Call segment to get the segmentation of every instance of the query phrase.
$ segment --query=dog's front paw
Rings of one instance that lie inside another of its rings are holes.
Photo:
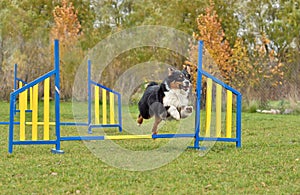
[[[192,113],[193,111],[193,107],[191,106],[186,106],[184,110],[186,113]]]
[[[180,116],[179,112],[177,112],[172,115],[174,119],[179,120],[180,120]]]
[[[172,106],[171,106],[168,111],[171,116],[172,117],[177,120],[180,120],[180,114],[176,108]]]
[[[184,106],[186,107],[182,107],[181,112],[181,118],[185,118],[191,116],[193,111],[193,107],[191,106]]]

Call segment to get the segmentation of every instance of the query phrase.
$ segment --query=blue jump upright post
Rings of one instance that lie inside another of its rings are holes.
[[[242,139],[241,141],[242,132],[241,127],[242,129],[241,122],[242,124],[241,118],[242,120],[241,112],[242,114],[242,95],[239,93],[238,92],[237,99],[237,109],[236,113],[237,111],[236,122],[236,136],[237,138],[236,143],[236,147],[241,148],[242,146]]]
[[[14,110],[15,106],[16,100],[14,93],[11,93],[10,96],[10,113],[9,130],[9,137],[8,152],[11,154],[13,151],[13,142],[14,132],[13,134],[14,130],[14,122],[15,108]]]
[[[195,133],[194,148],[199,149],[200,149],[199,143],[200,129],[200,119],[201,105],[202,81],[202,77],[201,70],[202,72],[202,67],[203,43],[204,45],[203,41],[199,41],[198,44],[198,63],[197,82],[196,87],[197,85],[196,92],[196,104],[195,123]]]
[[[55,76],[55,117],[56,123],[55,127],[56,135],[56,144],[55,142],[56,148],[51,150],[53,154],[54,153],[63,153],[65,152],[60,149],[61,136],[60,133],[60,58],[59,45],[59,41],[57,40],[55,40],[54,45],[54,58]]]

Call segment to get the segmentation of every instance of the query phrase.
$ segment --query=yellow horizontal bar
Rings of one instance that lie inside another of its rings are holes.
[[[133,139],[152,139],[152,135],[114,135],[110,136],[105,136],[105,139],[112,140],[118,140]]]
[[[55,122],[49,122],[48,124],[52,126],[55,126]],[[42,122],[37,122],[37,125],[43,125],[46,123]],[[32,122],[27,122],[24,124],[28,125],[32,125]]]

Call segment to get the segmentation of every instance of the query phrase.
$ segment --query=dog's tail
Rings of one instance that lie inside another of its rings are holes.
[[[152,82],[154,81],[150,82],[147,86],[147,88],[151,87],[152,86],[158,85],[158,83],[156,82]]]

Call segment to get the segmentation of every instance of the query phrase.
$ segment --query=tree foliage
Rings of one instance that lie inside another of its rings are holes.
[[[55,39],[59,39],[60,43],[61,69],[61,79],[62,97],[67,98],[70,96],[76,70],[78,66],[78,61],[81,61],[83,58],[83,54],[78,47],[79,40],[83,34],[82,29],[80,22],[78,18],[78,12],[75,8],[72,2],[69,2],[69,0],[62,0],[61,5],[56,6],[53,11],[54,25],[51,30],[51,43]],[[76,52],[76,55],[72,54]],[[53,48],[53,45],[50,47]]]
[[[288,96],[291,92],[290,85],[297,86],[297,75],[299,75],[299,64],[294,60],[300,55],[299,48],[299,25],[296,25],[296,21],[300,21],[300,14],[299,3],[296,1],[283,1],[256,0],[244,2],[240,5],[239,17],[241,28],[241,35],[248,50],[250,60],[253,66],[253,70],[256,74],[256,78],[250,79],[252,83],[256,82],[256,92],[251,94],[256,94],[266,100],[266,99],[283,98]],[[299,91],[299,87],[297,90],[293,89],[295,91]],[[293,97],[299,96],[299,93]]]
[[[51,36],[55,39],[56,39],[60,40],[61,44],[67,47],[71,44],[75,44],[78,39],[80,35],[81,27],[81,25],[78,19],[78,13],[75,9],[72,3],[71,2],[70,4],[68,0],[63,0],[61,6],[56,6],[54,10],[53,11],[54,22],[54,26],[51,30]]]
[[[133,0],[105,0],[101,1],[93,0],[89,1],[85,0],[24,0],[20,1],[2,0],[0,4],[0,74],[1,82],[6,84],[1,85],[1,97],[7,97],[12,87],[12,65],[18,62],[20,69],[19,73],[21,77],[30,81],[51,69],[52,65],[51,43],[53,38],[59,38],[64,46],[62,50],[62,72],[64,89],[71,89],[73,75],[82,58],[90,48],[106,37],[121,30],[142,25],[159,25],[171,27],[181,30],[191,35],[195,34],[195,38],[205,40],[204,69],[215,74],[219,72],[226,82],[230,83],[242,91],[245,99],[258,98],[268,99],[275,98],[290,98],[297,100],[300,96],[300,39],[299,34],[300,8],[298,0],[254,0],[248,1],[230,0],[226,1],[218,0],[161,0],[155,1]],[[140,48],[142,49],[128,52],[112,62],[112,69],[108,70],[106,82],[110,83],[124,70],[133,64],[155,59],[180,67],[184,60],[182,56],[163,50],[155,48]],[[191,45],[191,64],[196,64],[197,54],[195,45]],[[71,91],[63,91],[67,98],[71,96]]]
[[[207,70],[213,74],[218,73],[219,71],[225,82],[230,83],[231,79],[234,75],[234,69],[233,64],[228,63],[231,56],[231,50],[230,45],[225,36],[225,34],[221,24],[221,20],[218,16],[217,12],[215,10],[215,6],[213,2],[209,7],[207,7],[204,14],[199,15],[197,21],[198,31],[194,33],[195,40],[203,40],[206,49],[215,62],[211,64],[205,64]]]

